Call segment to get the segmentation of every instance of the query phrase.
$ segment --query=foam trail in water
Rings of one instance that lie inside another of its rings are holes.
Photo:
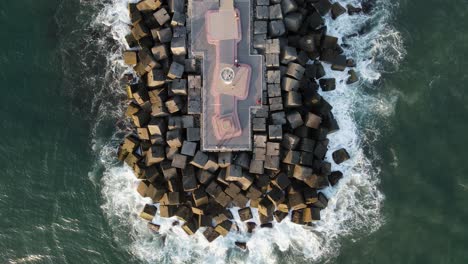
[[[338,148],[345,147],[351,155],[352,159],[340,165],[333,165],[333,170],[342,170],[344,177],[337,186],[322,191],[330,198],[328,206],[322,213],[322,219],[311,228],[295,225],[287,219],[270,229],[258,229],[252,236],[245,234],[245,225],[239,224],[240,231],[230,233],[227,237],[218,239],[211,244],[206,241],[200,231],[192,237],[187,236],[179,226],[171,227],[173,220],[156,218],[152,221],[162,224],[160,234],[154,235],[149,232],[144,221],[138,218],[138,214],[149,199],[140,197],[135,190],[137,182],[130,168],[115,163],[115,149],[123,134],[119,130],[109,142],[96,149],[100,154],[100,162],[104,167],[102,182],[103,208],[116,230],[121,227],[130,231],[131,241],[128,249],[139,258],[148,262],[183,263],[221,263],[226,261],[248,263],[279,263],[277,248],[281,251],[291,250],[294,254],[313,260],[317,260],[338,255],[340,237],[352,235],[359,231],[370,232],[378,228],[382,224],[381,211],[383,196],[377,188],[379,168],[374,168],[372,162],[378,157],[366,157],[362,146],[368,144],[366,134],[359,130],[354,115],[359,112],[367,112],[384,117],[393,113],[394,98],[383,100],[365,95],[360,88],[366,86],[379,79],[385,64],[396,67],[404,55],[401,39],[397,32],[387,24],[392,7],[387,0],[377,1],[375,9],[370,15],[341,16],[336,20],[327,17],[328,34],[340,37],[349,36],[361,30],[360,36],[346,38],[345,43],[351,45],[344,50],[346,55],[355,59],[361,79],[359,83],[349,86],[345,85],[348,73],[331,71],[329,65],[326,65],[327,77],[337,78],[337,87],[335,91],[322,93],[323,97],[333,105],[333,111],[341,130],[329,136],[330,146],[326,159],[332,162],[331,153]],[[107,4],[95,22],[111,27],[113,38],[125,48],[124,37],[128,32],[127,0],[114,0]],[[114,66],[111,70],[115,78],[127,70],[123,66],[117,52],[109,55],[109,59]],[[246,254],[233,249],[235,241],[246,241],[250,250]],[[122,115],[123,103],[105,110],[118,115]],[[349,3],[358,7],[360,0],[341,0],[343,6]],[[116,91],[123,89],[117,85]],[[237,213],[233,213],[238,221]]]

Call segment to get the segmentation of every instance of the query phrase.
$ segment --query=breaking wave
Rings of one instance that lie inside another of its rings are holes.
[[[391,25],[391,14],[396,7],[388,0],[375,1],[345,0],[338,1],[344,6],[348,4],[358,5],[362,2],[372,2],[374,6],[371,12],[354,16],[342,15],[336,20],[327,17],[328,34],[343,38],[345,54],[358,62],[356,70],[360,76],[360,82],[352,85],[346,85],[347,72],[334,72],[326,65],[327,76],[336,77],[337,89],[321,95],[334,106],[333,111],[341,130],[329,136],[330,144],[326,159],[331,160],[331,152],[345,146],[352,158],[347,162],[333,166],[332,170],[341,170],[345,176],[336,186],[323,191],[330,199],[327,208],[322,211],[322,219],[312,229],[294,224],[287,219],[271,228],[258,229],[251,236],[242,231],[244,226],[239,224],[240,232],[230,232],[228,236],[208,243],[200,232],[190,238],[179,226],[172,227],[170,220],[155,218],[158,223],[164,222],[158,235],[150,233],[144,221],[139,219],[138,215],[145,203],[151,202],[149,198],[142,198],[136,191],[137,181],[129,167],[116,162],[116,149],[122,138],[130,129],[129,123],[122,118],[125,105],[123,88],[119,80],[128,70],[121,59],[121,52],[126,46],[124,38],[128,31],[127,3],[135,0],[109,0],[101,2],[102,9],[92,25],[112,35],[112,42],[99,43],[103,40],[96,39],[99,45],[107,45],[107,59],[106,88],[93,99],[93,107],[97,110],[98,116],[93,131],[93,147],[97,158],[96,169],[90,173],[90,179],[100,185],[104,203],[101,207],[109,220],[116,241],[125,247],[135,256],[144,262],[199,263],[219,263],[223,262],[244,263],[267,263],[294,262],[305,258],[311,261],[319,261],[338,255],[342,238],[358,239],[378,229],[383,223],[381,209],[384,197],[378,188],[380,168],[376,165],[379,158],[372,149],[371,143],[377,139],[380,133],[375,120],[381,120],[393,114],[397,96],[383,96],[376,93],[366,93],[370,89],[377,89],[377,83],[383,72],[396,70],[405,53],[400,34]],[[234,241],[246,241],[249,249],[246,253],[234,247]]]

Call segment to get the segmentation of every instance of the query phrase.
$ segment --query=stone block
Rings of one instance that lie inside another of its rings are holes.
[[[317,202],[318,200],[318,194],[316,190],[316,189],[308,187],[304,189],[302,193],[303,193],[304,200],[306,204],[312,204]]]
[[[266,49],[266,33],[264,34],[254,34],[253,39],[253,46],[254,48],[262,51]]]
[[[208,159],[206,164],[205,165],[203,169],[211,172],[214,173],[218,170],[219,166],[217,162],[217,158],[216,155],[211,153],[211,154],[208,155]]]
[[[302,138],[302,139],[299,145],[299,150],[307,152],[309,152],[313,153],[315,148],[315,144],[316,144],[315,140],[308,138]]]
[[[301,106],[302,106],[302,97],[300,93],[293,91],[291,91],[286,93],[284,101],[284,106],[287,108],[297,108]]]
[[[136,65],[137,63],[137,53],[134,51],[125,51],[123,54],[124,62],[125,64],[130,65]]]
[[[283,148],[292,150],[293,149],[294,149],[299,145],[300,139],[298,136],[288,133],[287,133],[283,135],[283,139],[281,145]]]
[[[254,147],[266,148],[267,136],[263,134],[254,134]]]
[[[232,152],[222,152],[218,154],[218,163],[219,167],[224,168],[225,168],[231,165],[232,161]]]
[[[160,8],[162,9],[157,10],[153,15],[157,22],[162,26],[169,21],[170,21],[171,17],[170,16],[165,8]]]
[[[207,155],[201,151],[197,151],[193,159],[190,163],[196,167],[203,169],[205,166],[208,160],[208,155]]]
[[[191,218],[193,219],[190,219],[186,222],[183,224],[181,228],[189,235],[194,235],[198,229],[199,228],[199,224],[197,220],[195,218]]]
[[[182,137],[182,133],[181,129],[174,129],[176,130],[171,130],[166,133],[166,143],[172,148],[178,148],[182,146],[182,141],[183,141]]]
[[[280,143],[274,142],[267,142],[266,149],[266,155],[275,156],[279,156],[280,152]]]
[[[176,113],[182,110],[184,105],[183,102],[183,101],[179,96],[175,96],[164,103],[167,108],[168,112],[172,114],[175,113]]]
[[[348,3],[346,7],[348,11],[349,16],[350,15],[354,15],[359,13],[362,12],[362,8],[356,7],[352,6],[354,5],[349,4]]]
[[[358,81],[359,79],[359,77],[358,77],[356,72],[354,70],[350,70],[349,69],[348,74],[349,75],[346,82],[348,84],[352,84]]]
[[[163,147],[162,146],[154,145],[150,147],[146,154],[146,165],[149,166],[162,162],[165,158],[165,152]]]
[[[233,182],[232,182],[230,183],[229,183],[227,188],[225,189],[225,193],[231,197],[233,198],[237,196],[241,191],[240,187]]]
[[[252,125],[252,130],[256,132],[266,132],[266,118],[253,118]]]
[[[177,11],[173,14],[171,22],[171,26],[175,27],[178,26],[184,26],[186,21],[186,15],[183,13]]]
[[[168,130],[181,129],[182,127],[182,120],[181,116],[169,116],[168,119]]]
[[[145,48],[142,48],[138,53],[138,57],[141,64],[145,67],[145,71],[148,72],[152,71],[151,70],[160,66],[158,62],[157,62],[149,49]]]
[[[270,111],[279,111],[283,110],[283,104],[282,97],[271,97],[270,99],[269,97],[269,102],[270,106],[269,107]]]
[[[240,152],[235,158],[234,164],[235,164],[246,170],[249,169],[250,165],[250,158],[251,160],[249,153],[245,152]]]
[[[279,70],[268,70],[267,73],[267,83],[272,84],[279,84],[281,79],[280,72]]]
[[[336,19],[337,18],[343,14],[346,13],[346,10],[340,3],[336,2],[332,4],[331,9],[332,19]]]
[[[288,196],[288,207],[292,210],[299,210],[307,207],[303,198],[303,196],[301,192],[298,192],[294,193],[289,193]]]
[[[264,162],[261,160],[252,160],[250,163],[250,167],[249,172],[255,174],[263,174],[264,172]]]
[[[269,54],[280,54],[280,44],[279,39],[275,38],[277,39],[268,39],[266,42],[266,53]]]
[[[267,6],[257,6],[255,11],[255,18],[258,20],[265,20],[269,18],[269,7]]]
[[[295,47],[287,46],[281,50],[280,56],[280,60],[282,64],[287,64],[297,59],[297,52]]]
[[[187,163],[187,156],[179,154],[176,154],[173,156],[172,165],[175,168],[184,169],[186,167]]]
[[[318,196],[318,201],[312,205],[315,207],[323,209],[327,207],[328,203],[328,199],[327,198],[323,193],[319,193]]]
[[[156,44],[151,50],[152,53],[154,58],[158,61],[163,60],[168,58],[169,52],[167,46],[164,44]]]
[[[264,165],[265,169],[273,170],[276,171],[280,169],[280,157],[278,156],[272,156],[266,155],[265,161]]]
[[[288,65],[287,69],[286,74],[287,75],[291,77],[297,79],[295,80],[299,80],[303,77],[305,70],[305,68],[301,65],[297,63],[291,62]]]
[[[271,20],[268,24],[268,35],[271,37],[279,37],[285,34],[286,33],[286,29],[283,21],[281,20]]]
[[[275,185],[280,189],[285,190],[290,184],[291,183],[286,173],[279,173],[275,179],[271,182]]]
[[[181,153],[182,154],[188,156],[194,156],[197,149],[197,143],[188,141],[184,141],[182,146]]]
[[[283,18],[283,16],[281,4],[274,4],[269,7],[269,19],[272,20],[282,20]]]
[[[284,18],[284,22],[286,29],[290,32],[298,32],[302,24],[304,19],[304,15],[300,12],[294,12],[287,14]]]
[[[132,116],[132,120],[135,126],[138,127],[143,127],[147,125],[150,119],[150,116],[146,111],[140,110]]]
[[[329,141],[327,138],[326,140],[322,140],[317,142],[315,146],[314,152],[313,152],[315,157],[318,159],[323,160],[325,157],[326,153],[328,149],[328,145]]]
[[[152,69],[147,75],[147,85],[150,87],[159,87],[165,84],[166,82],[166,75],[163,70],[159,69]]]
[[[204,185],[208,185],[207,184],[212,181],[211,180],[215,178],[215,175],[212,173],[208,171],[204,170],[198,170],[197,173],[197,178],[200,183]]]
[[[254,24],[254,33],[255,35],[262,34],[266,34],[268,29],[268,25],[267,21],[255,21]]]
[[[340,171],[333,171],[329,176],[328,174],[328,179],[331,185],[334,186],[339,182],[339,180],[343,178],[343,173]]]
[[[232,222],[229,220],[225,220],[220,224],[215,227],[215,231],[220,234],[220,235],[225,236],[228,234],[232,227]]]
[[[202,79],[200,75],[188,75],[187,80],[188,78],[188,88],[191,89],[201,89],[202,87]]]
[[[266,148],[255,147],[253,151],[253,160],[259,160],[264,161],[266,157]]]
[[[213,227],[207,227],[203,233],[203,234],[207,240],[207,241],[211,243],[213,241],[221,235],[217,232],[215,230]]]
[[[180,55],[186,55],[187,53],[186,42],[186,38],[184,37],[173,37],[171,43],[171,50],[172,54],[177,56]]]
[[[134,48],[138,47],[138,42],[133,35],[133,34],[129,33],[131,34],[126,35],[125,38],[127,44],[129,48]]]
[[[188,221],[192,218],[193,214],[193,213],[190,207],[182,205],[183,206],[179,206],[175,213],[175,216],[180,220],[188,222],[186,221]]]
[[[336,164],[340,164],[345,161],[349,159],[350,157],[347,151],[343,148],[337,150],[332,153],[332,157],[334,161]]]
[[[172,62],[172,63],[168,72],[167,76],[172,79],[181,78],[184,72],[184,65],[181,64],[176,62]]]
[[[335,90],[336,86],[336,82],[335,78],[323,78],[319,80],[320,86],[323,92],[324,91],[330,91]]]
[[[172,94],[179,95],[187,95],[187,80],[185,79],[174,79],[170,84],[169,89]]]
[[[270,0],[256,0],[256,5],[259,6],[269,6],[270,2]]]
[[[168,160],[172,160],[172,159],[176,153],[179,153],[179,148],[174,147],[170,148],[172,147],[167,147],[166,150],[166,157]]]
[[[296,111],[291,111],[293,112],[288,113],[287,118],[288,122],[290,125],[292,129],[296,129],[298,127],[302,126],[304,123],[300,114]]]
[[[150,230],[155,233],[158,233],[160,229],[160,225],[152,223],[153,222],[148,222],[148,224],[147,225]]]
[[[267,85],[268,93],[268,97],[276,97],[281,96],[281,92],[280,85],[278,84],[269,84]]]
[[[311,128],[318,129],[320,125],[321,121],[321,117],[313,113],[310,113],[310,112],[306,115],[305,124],[306,126]]]
[[[180,203],[180,193],[178,192],[169,192],[165,194],[164,194],[160,201],[160,204],[163,205],[179,205]],[[161,207],[160,210],[161,212]]]
[[[279,112],[275,112],[271,114],[271,116],[270,120],[271,124],[276,125],[283,125],[287,124],[287,122],[285,112],[281,111]]]
[[[282,90],[287,91],[297,91],[299,88],[300,82],[297,80],[293,78],[286,76],[284,76],[281,80],[281,84]]]
[[[233,206],[241,208],[245,207],[249,200],[243,193],[239,193],[238,195],[234,197],[232,201],[233,205]]]
[[[261,199],[258,206],[258,212],[263,215],[265,216],[269,216],[272,215],[275,209],[275,207],[271,200],[265,197],[266,198]]]
[[[319,0],[314,3],[312,3],[312,5],[315,9],[321,16],[325,16],[330,10],[332,5],[330,1],[328,0]]]
[[[268,128],[268,136],[269,140],[275,141],[279,141],[282,140],[282,134],[283,136],[282,130],[282,126],[280,125],[269,125]]]
[[[141,11],[154,10],[155,10],[161,6],[161,4],[160,0],[142,0],[144,1],[140,1],[137,5],[136,3],[136,8]]]
[[[131,30],[132,35],[135,40],[137,41],[151,34],[150,31],[146,25],[141,21],[137,23],[136,23]]]
[[[271,54],[267,53],[266,55],[265,53],[265,63],[268,69],[269,68],[278,68],[280,66],[279,59],[279,55],[277,54]]]
[[[156,30],[157,39],[162,43],[170,43],[172,40],[173,36],[171,28],[163,28]]]
[[[276,187],[275,187],[270,191],[268,192],[266,196],[276,207],[281,203],[284,201],[285,197],[283,190]]]
[[[286,153],[282,161],[282,162],[286,164],[290,164],[294,165],[295,164],[299,164],[301,157],[301,153],[302,152],[296,151],[291,150],[287,152]]]
[[[200,141],[200,128],[198,128],[190,127],[186,129],[186,133],[187,141],[196,142],[196,141]]]
[[[300,157],[299,164],[306,166],[313,166],[314,158],[314,157],[313,153],[307,152],[300,152]]]
[[[223,192],[220,192],[215,198],[214,196],[215,201],[223,207],[227,207],[228,205],[232,200],[232,198]]]

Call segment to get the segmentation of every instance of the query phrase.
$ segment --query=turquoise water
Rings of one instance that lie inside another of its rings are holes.
[[[103,26],[100,15],[107,5],[118,1],[22,1],[0,2],[0,26],[3,37],[0,43],[1,121],[0,168],[4,169],[0,179],[0,263],[123,263],[168,262],[200,257],[207,253],[194,246],[179,245],[169,235],[164,239],[145,232],[134,213],[141,202],[132,192],[131,174],[114,161],[112,151],[125,131],[125,123],[121,119],[122,95],[117,77],[123,70],[112,56],[121,46],[111,35],[117,26]],[[336,228],[322,227],[327,235],[336,235],[326,247],[316,249],[316,240],[292,240],[289,249],[280,251],[281,245],[257,240],[248,253],[256,259],[220,243],[215,250],[226,251],[221,259],[255,262],[309,262],[317,257],[317,262],[340,263],[468,263],[468,208],[468,166],[466,162],[468,100],[466,92],[468,55],[466,19],[468,6],[464,0],[445,1],[399,0],[397,6],[377,5],[391,15],[385,20],[386,27],[379,27],[378,18],[368,25],[368,31],[380,36],[373,46],[373,67],[361,69],[366,81],[343,92],[347,97],[332,96],[330,101],[337,111],[348,111],[347,104],[352,105],[351,116],[341,115],[345,136],[356,136],[359,140],[353,143],[354,152],[367,158],[355,164],[371,163],[373,170],[361,165],[347,184],[333,192],[338,199],[342,193],[354,195],[340,198],[355,203],[356,211],[338,210],[330,214],[330,219],[336,219]],[[356,52],[364,53],[367,46],[355,40]],[[308,259],[304,259],[303,248],[314,248]],[[338,135],[334,142],[347,142]],[[377,81],[372,77],[377,73],[383,74]],[[346,27],[342,24],[333,24],[338,28]],[[360,189],[351,193],[350,187]],[[295,230],[285,229],[294,234]]]

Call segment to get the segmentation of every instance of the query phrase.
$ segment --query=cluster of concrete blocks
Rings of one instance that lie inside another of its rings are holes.
[[[327,35],[322,16],[331,14],[334,19],[345,13],[346,9],[340,5],[326,0],[256,0],[254,7],[254,48],[264,56],[267,68],[265,74],[267,82],[263,96],[263,105],[252,114],[253,152],[203,152],[200,148],[200,123],[202,78],[200,74],[200,61],[190,58],[187,53],[186,2],[182,0],[144,0],[129,6],[132,29],[126,40],[131,49],[123,53],[125,63],[133,66],[140,81],[130,78],[127,87],[129,103],[126,114],[132,121],[135,128],[134,133],[127,136],[119,147],[118,158],[130,166],[141,181],[137,189],[142,196],[151,198],[154,204],[147,204],[140,216],[149,221],[149,227],[156,232],[160,226],[151,222],[158,211],[155,204],[159,203],[159,217],[176,217],[183,222],[182,227],[188,234],[193,234],[201,227],[205,228],[203,233],[210,243],[220,235],[224,236],[235,227],[234,216],[229,208],[238,207],[237,213],[250,233],[256,228],[251,208],[258,208],[261,227],[272,227],[273,218],[279,223],[289,215],[293,223],[309,225],[320,219],[320,211],[327,206],[328,199],[319,189],[335,185],[344,175],[339,171],[332,171],[332,163],[324,161],[329,142],[327,135],[338,130],[338,124],[332,113],[332,106],[318,94],[318,89],[329,91],[335,89],[335,79],[326,77],[322,61],[332,64],[332,69],[342,71],[355,65],[353,60],[345,57],[336,37]],[[338,149],[332,153],[333,162],[339,164],[351,158],[345,149]],[[346,6],[350,16],[361,11],[358,7]],[[348,84],[357,81],[357,74],[351,69]],[[245,247],[245,243],[239,242],[239,247]]]

